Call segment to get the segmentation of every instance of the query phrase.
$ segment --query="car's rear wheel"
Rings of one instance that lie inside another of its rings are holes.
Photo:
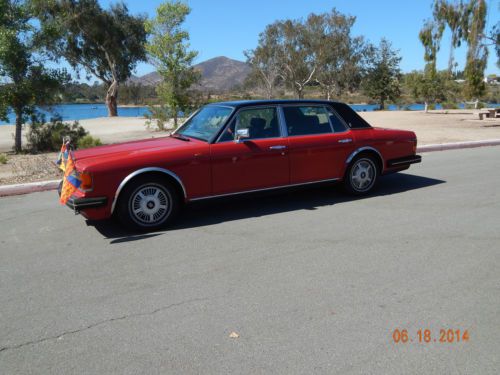
[[[176,189],[172,184],[165,180],[156,176],[145,176],[137,179],[128,184],[121,193],[119,199],[117,209],[118,218],[123,225],[132,230],[145,231],[159,229],[165,227],[173,221],[177,215],[180,207],[180,200]]]
[[[370,193],[374,188],[378,180],[379,170],[376,160],[372,156],[366,155],[360,155],[352,161],[347,170],[344,180],[344,186],[347,192],[356,195],[364,195]]]

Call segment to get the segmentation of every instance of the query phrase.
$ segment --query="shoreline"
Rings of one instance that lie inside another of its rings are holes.
[[[424,112],[424,109],[411,109],[403,105],[393,104],[387,104],[385,110],[375,109],[354,109],[358,114],[374,112],[419,112]],[[468,111],[468,113],[477,113],[489,109],[500,108],[500,103],[487,103],[494,107],[486,107],[477,109],[471,108],[445,109],[439,109],[429,110],[428,113],[443,113],[450,114],[462,111]],[[120,108],[127,109],[140,108],[146,108],[151,106],[147,104],[122,104],[117,106]],[[85,105],[90,106],[94,105],[105,106],[105,103],[60,103],[54,106],[72,105],[81,106]],[[90,118],[77,119],[69,118],[64,118],[64,122],[84,121],[104,118],[108,117],[94,117]],[[362,103],[345,103],[351,106],[375,106],[378,104]],[[147,119],[144,116],[117,116],[117,118],[126,118]],[[15,123],[4,123],[0,121],[0,128],[4,126],[15,126]],[[421,103],[413,103],[407,106],[416,105],[424,105]],[[389,109],[389,106],[397,106],[397,109]],[[160,106],[158,105],[151,105],[153,106]]]

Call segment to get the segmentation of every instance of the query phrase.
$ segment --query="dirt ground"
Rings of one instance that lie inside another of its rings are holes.
[[[412,130],[417,134],[418,144],[422,145],[495,139],[500,139],[500,118],[479,120],[478,111],[466,110],[450,110],[448,111],[431,111],[427,113],[420,111],[392,111],[360,112],[361,116],[367,120],[372,126]],[[6,164],[0,164],[0,185],[56,179],[61,178],[61,172],[55,167],[54,162],[57,157],[57,152],[37,155],[16,155],[8,154],[8,160]],[[98,137],[105,143],[113,143],[162,136],[167,133],[153,131],[145,126],[145,119],[137,118],[119,117],[115,118],[101,118],[85,120],[81,120],[80,124],[86,128],[92,136]],[[13,126],[3,124],[0,128],[0,152],[7,152],[11,150],[13,139],[11,135],[14,131]]]
[[[416,133],[419,145],[435,144],[494,139],[500,139],[500,118],[479,120],[478,111],[466,110],[450,110],[448,111],[431,111],[428,113],[421,111],[389,111],[361,112],[360,115],[368,121],[372,126],[411,130]]]
[[[8,159],[6,164],[0,164],[0,185],[15,184],[20,183],[42,181],[60,179],[62,176],[62,172],[55,165],[58,153],[45,153],[47,154],[31,155],[7,155]]]

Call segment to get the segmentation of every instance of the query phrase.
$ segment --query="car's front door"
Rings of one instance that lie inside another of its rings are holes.
[[[354,140],[350,130],[345,125],[343,121],[328,106],[312,105],[294,105],[292,106],[284,106],[283,110],[288,134],[289,148],[291,184],[296,184],[333,179],[340,178],[348,156],[354,149]]]
[[[255,190],[275,187],[289,184],[290,175],[289,173],[288,142],[282,135],[277,108],[273,106],[245,108],[239,110],[218,141],[211,145],[212,193],[216,195]],[[240,130],[248,131],[248,137],[235,141],[235,135]]]

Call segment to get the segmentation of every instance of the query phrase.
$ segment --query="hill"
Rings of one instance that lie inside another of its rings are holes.
[[[200,88],[204,91],[218,92],[229,91],[234,87],[242,84],[250,72],[250,68],[246,63],[228,58],[224,56],[220,56],[205,61],[195,65],[194,68],[200,71],[202,76],[200,84]],[[133,76],[129,81],[136,83],[140,83],[144,85],[155,85],[160,81],[160,77],[156,71],[139,77]]]

